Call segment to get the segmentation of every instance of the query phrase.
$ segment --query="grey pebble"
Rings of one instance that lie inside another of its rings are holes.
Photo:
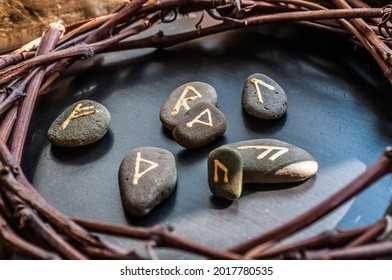
[[[182,85],[173,91],[169,96],[163,105],[160,111],[160,119],[163,125],[169,130],[173,130],[179,121],[185,114],[189,110],[196,105],[201,102],[206,102],[216,106],[217,100],[217,94],[214,88],[210,85],[206,83],[196,81],[188,83]]]
[[[87,145],[95,142],[102,138],[106,134],[110,127],[111,117],[109,111],[100,103],[90,100],[83,100],[73,104],[57,117],[49,128],[47,136],[50,142],[54,145],[62,147],[75,147]]]
[[[233,149],[226,147],[220,147],[211,152],[208,157],[208,181],[211,192],[216,196],[229,200],[234,200],[240,197],[242,192],[243,167],[243,163],[242,158],[239,152]]]
[[[221,137],[225,133],[227,125],[226,119],[223,113],[216,107],[208,103],[203,102],[196,105],[187,112],[181,119],[173,131],[173,137],[176,142],[186,148],[197,148],[205,145]]]
[[[223,146],[237,150],[241,154],[243,161],[243,183],[287,183],[301,181],[307,179],[315,174],[318,169],[318,163],[310,153],[294,145],[281,141],[273,139],[258,139],[228,144]]]
[[[282,117],[286,113],[288,106],[287,96],[285,92],[274,80],[267,76],[256,72],[248,77],[243,89],[242,98],[242,104],[243,108],[248,114],[261,119],[277,119]]]
[[[151,212],[154,208],[171,195],[176,185],[177,177],[177,173],[174,155],[166,150],[153,147],[141,147],[130,152],[123,160],[119,169],[119,184],[121,197],[123,205],[127,212],[135,216],[144,216]]]

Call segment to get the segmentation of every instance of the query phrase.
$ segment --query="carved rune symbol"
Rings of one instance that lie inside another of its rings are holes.
[[[86,116],[97,113],[99,111],[95,109],[94,110],[94,106],[90,106],[82,107],[82,103],[79,103],[65,121],[61,124],[60,129],[63,130],[65,129],[70,122],[71,121],[74,119],[80,118]]]
[[[211,113],[209,109],[206,109],[190,122],[186,125],[187,127],[192,128],[195,123],[198,123],[207,126],[212,127],[213,125],[212,120]],[[208,121],[208,122],[201,121],[200,118],[207,113]]]
[[[259,85],[261,85],[265,87],[270,90],[275,90],[275,87],[266,83],[261,80],[254,78],[253,78],[249,80],[249,83],[253,84],[254,88],[255,87],[258,98],[258,100],[260,103],[264,103]]]
[[[179,112],[181,107],[184,107],[187,112],[190,108],[187,102],[190,101],[192,101],[198,98],[200,98],[203,96],[192,86],[186,86],[178,100],[175,105],[171,113],[173,115],[177,115]],[[195,95],[187,97],[186,97],[189,91],[192,91]]]
[[[134,174],[132,183],[133,185],[137,185],[138,184],[138,180],[148,172],[157,167],[158,165],[158,164],[152,161],[147,160],[142,158],[140,152],[137,152],[136,162]],[[147,168],[142,172],[140,172],[140,163],[141,161],[149,164],[150,166]]]
[[[218,168],[222,170],[224,173],[224,180],[223,178],[224,183],[228,183],[229,182],[228,175],[228,168],[218,160],[216,158],[214,161],[214,182],[217,183],[219,182]]]
[[[272,162],[274,161],[281,156],[286,153],[289,152],[289,148],[284,147],[266,146],[242,146],[237,148],[240,150],[246,150],[251,149],[262,150],[266,150],[260,154],[257,158],[259,160],[263,159],[274,150],[278,150],[278,151],[268,158],[268,161]]]

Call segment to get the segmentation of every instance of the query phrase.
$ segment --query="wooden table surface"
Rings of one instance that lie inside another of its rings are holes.
[[[76,65],[39,101],[32,123],[23,160],[23,168],[38,190],[54,207],[71,216],[113,223],[149,226],[160,224],[175,224],[177,234],[187,239],[219,248],[227,248],[278,225],[303,212],[335,192],[377,160],[387,145],[392,144],[392,89],[376,65],[364,50],[355,50],[352,44],[333,35],[285,24],[235,31],[208,37],[162,51],[148,50],[129,51],[97,56],[90,60]],[[246,185],[242,197],[231,203],[213,197],[207,184],[207,157],[209,152],[223,144],[258,138],[275,138],[299,146],[311,153],[319,161],[319,170],[316,176],[302,183],[278,185]],[[204,81],[214,86],[218,93],[218,106],[227,118],[228,128],[223,138],[205,147],[193,150],[184,149],[173,141],[171,134],[159,122],[159,111],[170,92],[180,85],[192,81]],[[135,218],[125,213],[121,204],[117,175],[120,162],[129,151],[142,146],[152,146],[167,149],[175,155],[178,172],[176,191],[149,215],[142,218]],[[59,148],[51,146],[46,136],[50,124],[65,108],[77,101],[90,98],[105,105],[112,114],[112,124],[109,133],[97,143],[81,148]],[[300,238],[335,227],[353,227],[372,223],[382,216],[390,200],[392,185],[389,175],[337,211],[293,239]],[[268,75],[281,85],[288,95],[289,107],[286,117],[275,121],[262,121],[249,116],[241,108],[242,88],[248,76],[257,72]],[[198,18],[186,18],[166,27],[168,32],[194,26]],[[115,238],[114,244],[143,251],[141,244]],[[163,250],[158,254],[163,258],[194,258],[174,251]]]

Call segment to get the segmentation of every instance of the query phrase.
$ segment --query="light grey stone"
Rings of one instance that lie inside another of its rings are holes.
[[[169,130],[173,130],[179,121],[185,114],[188,111],[193,107],[199,103],[206,102],[216,106],[217,100],[217,94],[214,88],[210,85],[206,83],[196,81],[188,83],[182,85],[173,91],[169,96],[163,105],[160,111],[160,119],[163,125]]]
[[[213,194],[219,197],[229,200],[234,200],[240,197],[242,192],[242,187],[243,167],[243,163],[242,158],[239,152],[233,149],[226,147],[220,147],[211,152],[208,157],[208,180],[210,189]]]
[[[288,106],[288,102],[286,92],[273,80],[267,76],[259,73],[255,73],[248,77],[243,89],[242,98],[242,104],[243,108],[248,114],[261,119],[277,119],[282,117],[286,113]]]
[[[154,208],[171,195],[176,185],[177,177],[177,173],[174,155],[166,150],[153,147],[141,147],[130,152],[123,160],[119,169],[119,184],[121,197],[123,205],[127,212],[135,216],[144,216],[151,212]]]
[[[106,134],[110,127],[111,117],[109,111],[100,103],[90,100],[83,100],[73,104],[57,117],[48,130],[48,140],[54,145],[64,147],[75,147],[82,146],[96,142]]]
[[[223,146],[237,150],[241,154],[243,161],[243,183],[285,183],[301,181],[307,179],[315,174],[318,169],[318,163],[310,153],[294,145],[281,141],[273,139],[258,139],[228,144]]]
[[[225,133],[227,125],[226,119],[223,113],[217,107],[205,102],[203,102],[196,105],[187,112],[181,119],[173,131],[173,137],[176,142],[186,148],[197,148],[205,145],[221,137]]]

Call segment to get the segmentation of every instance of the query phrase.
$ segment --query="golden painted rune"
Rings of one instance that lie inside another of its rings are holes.
[[[195,123],[196,123],[211,127],[213,126],[212,120],[211,113],[209,109],[206,109],[190,122],[186,124],[187,127],[192,128]],[[200,118],[207,113],[208,121],[208,122],[201,121]]]
[[[242,146],[237,148],[240,150],[247,150],[251,149],[262,150],[266,150],[256,157],[259,160],[263,159],[274,150],[278,150],[278,151],[268,158],[268,161],[272,162],[274,161],[281,156],[286,153],[289,152],[289,148],[284,147],[266,146]]]
[[[152,161],[147,160],[142,158],[140,152],[137,152],[137,154],[135,168],[132,184],[135,185],[137,185],[140,178],[145,175],[145,174],[158,166],[158,164]],[[142,172],[140,172],[140,162],[144,162],[149,164],[151,165]]]
[[[254,78],[253,78],[249,80],[249,83],[253,84],[254,88],[255,87],[258,98],[258,100],[260,103],[264,103],[259,85],[261,85],[265,87],[270,90],[275,90],[275,86],[274,88],[273,86],[268,84],[261,80]]]
[[[95,109],[94,110],[94,106],[90,106],[82,107],[83,103],[79,103],[65,121],[61,124],[60,129],[63,130],[65,129],[72,120],[86,116],[97,113],[99,111]]]
[[[196,90],[193,86],[188,86],[190,85],[186,86],[178,100],[175,105],[171,113],[173,115],[177,115],[182,107],[184,107],[187,112],[190,108],[187,102],[190,101],[192,101],[198,98],[200,98],[202,97],[201,93]],[[189,91],[191,91],[195,94],[194,95],[186,97]]]
[[[228,175],[228,168],[218,160],[216,158],[214,161],[214,183],[218,183],[219,181],[218,168],[222,170],[224,173],[224,180],[223,178],[224,183],[228,183],[229,182]]]

